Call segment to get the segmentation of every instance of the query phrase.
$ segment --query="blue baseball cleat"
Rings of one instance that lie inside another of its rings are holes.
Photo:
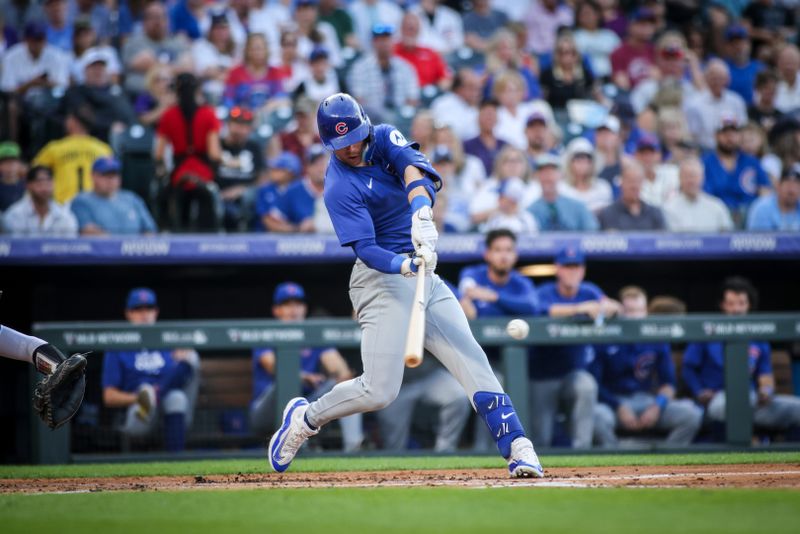
[[[311,429],[305,421],[304,416],[309,404],[304,397],[296,397],[289,401],[284,411],[281,427],[275,432],[270,441],[268,450],[271,468],[277,472],[283,472],[288,468],[299,449],[308,438],[318,433],[320,429]]]
[[[539,460],[532,443],[528,438],[521,437],[514,440],[511,444],[511,453],[508,459],[509,474],[513,478],[544,478],[544,471]]]

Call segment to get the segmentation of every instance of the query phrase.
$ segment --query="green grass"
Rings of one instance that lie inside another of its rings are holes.
[[[95,532],[135,533],[180,532],[226,534],[290,532],[298,534],[322,532],[326,534],[371,532],[390,533],[460,533],[521,532],[582,534],[588,532],[616,534],[703,533],[795,533],[800,522],[800,492],[780,491],[640,489],[573,489],[520,487],[495,489],[420,488],[272,490],[164,492],[121,492],[65,495],[0,495],[0,512],[3,533],[57,532],[61,534]]]
[[[110,477],[115,476],[200,475],[240,473],[262,473],[268,470],[266,460],[239,459],[231,460],[175,461],[167,462],[90,464],[43,466],[0,466],[0,478]],[[541,459],[545,467],[577,467],[643,465],[687,465],[741,463],[800,463],[800,452],[746,452],[740,453],[645,454],[627,455],[606,455],[546,456]],[[497,456],[458,457],[454,456],[428,457],[328,457],[304,458],[300,456],[292,465],[291,470],[297,472],[351,471],[362,470],[448,469],[471,468],[504,468],[504,462]]]

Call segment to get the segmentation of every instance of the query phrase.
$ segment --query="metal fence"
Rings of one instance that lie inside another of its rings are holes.
[[[654,342],[663,341],[674,343],[721,341],[725,343],[726,424],[727,444],[734,446],[750,445],[753,427],[752,412],[749,399],[748,342],[754,340],[775,342],[800,340],[800,314],[754,314],[741,317],[713,315],[660,316],[639,320],[614,320],[603,324],[529,317],[530,332],[524,340],[514,340],[504,331],[509,318],[476,320],[470,324],[475,337],[484,347],[500,347],[502,370],[505,377],[505,389],[512,399],[528,399],[528,345],[546,345]],[[273,346],[277,353],[276,388],[278,411],[293,397],[300,393],[300,349],[304,347],[325,346],[351,348],[359,346],[361,333],[356,323],[347,319],[310,319],[300,323],[283,323],[272,320],[166,321],[150,326],[133,325],[125,322],[67,323],[36,323],[33,329],[35,334],[69,351],[189,347],[199,350],[251,349],[260,346]],[[52,432],[35,422],[32,437],[34,460],[42,463],[69,461],[69,428]],[[518,400],[515,405],[522,421],[529,421],[528,402]]]

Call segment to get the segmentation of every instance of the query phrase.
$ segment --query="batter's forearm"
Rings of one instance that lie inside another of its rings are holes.
[[[353,248],[358,258],[362,260],[367,266],[378,271],[389,274],[397,274],[401,272],[403,261],[409,257],[392,252],[377,245],[373,239],[365,239],[357,241],[353,244]]]

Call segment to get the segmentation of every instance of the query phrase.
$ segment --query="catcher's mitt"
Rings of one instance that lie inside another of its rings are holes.
[[[42,420],[52,429],[56,429],[70,420],[78,410],[83,398],[86,384],[85,377],[85,368],[88,362],[83,355],[77,354],[65,359],[51,344],[36,350],[45,348],[50,349],[48,356],[54,356],[56,351],[62,359],[55,367],[52,373],[39,382],[34,391],[33,407]],[[41,369],[42,365],[36,365]]]

